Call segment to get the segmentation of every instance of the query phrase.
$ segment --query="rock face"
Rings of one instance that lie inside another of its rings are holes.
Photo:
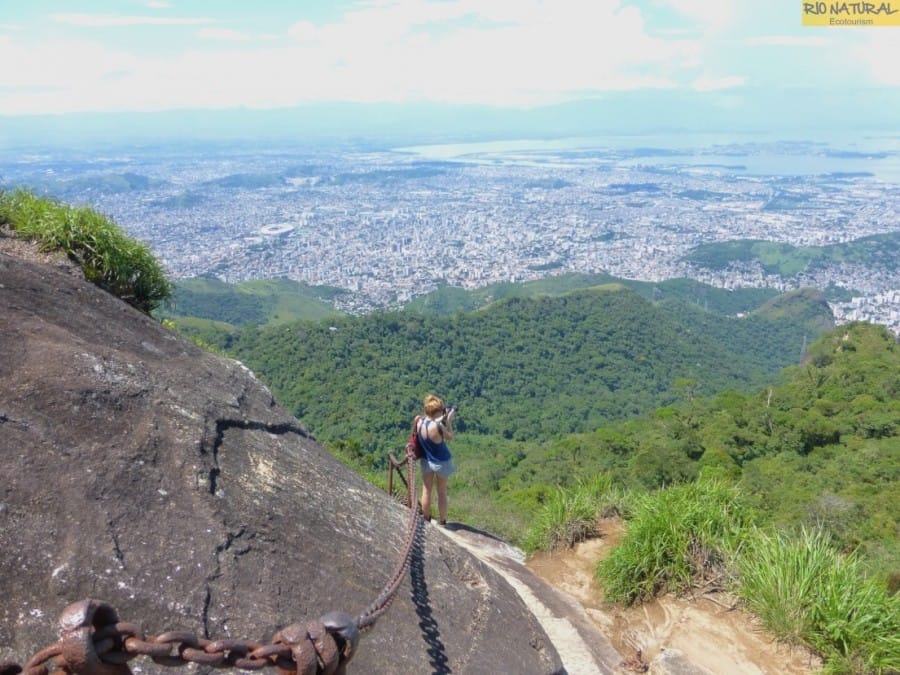
[[[178,629],[213,638],[239,638],[268,642],[279,628],[339,610],[356,617],[372,603],[395,569],[406,536],[407,509],[342,466],[328,454],[241,364],[203,351],[112,296],[62,270],[0,254],[0,632],[0,660],[23,661],[58,638],[56,620],[64,606],[83,598],[97,598],[115,606],[122,620],[140,623],[149,636]],[[560,659],[539,625],[510,586],[498,574],[429,526],[425,528],[395,602],[370,630],[363,634],[350,673],[559,673]],[[132,662],[136,672],[167,672],[145,658]]]

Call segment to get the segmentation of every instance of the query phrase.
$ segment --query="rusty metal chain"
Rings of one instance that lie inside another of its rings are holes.
[[[127,662],[144,655],[160,666],[179,667],[194,663],[220,669],[258,670],[273,666],[279,675],[345,675],[347,665],[355,654],[361,633],[374,625],[392,603],[409,568],[415,541],[419,518],[415,495],[415,458],[407,451],[409,515],[405,543],[400,558],[390,579],[371,605],[356,620],[344,612],[332,611],[314,621],[292,624],[280,630],[269,644],[237,639],[212,640],[199,637],[189,631],[169,631],[156,636],[145,636],[139,625],[120,621],[116,609],[101,601],[89,599],[72,603],[63,610],[59,620],[61,637],[58,642],[39,651],[23,666],[10,661],[0,661],[0,675],[132,675]]]
[[[415,490],[415,467],[416,461],[411,448],[407,445],[406,452],[406,459],[408,474],[407,480],[409,513],[407,527],[405,547],[392,577],[376,599],[356,620],[356,624],[361,631],[370,627],[387,609],[393,601],[402,580],[408,570],[412,555],[419,518]]]

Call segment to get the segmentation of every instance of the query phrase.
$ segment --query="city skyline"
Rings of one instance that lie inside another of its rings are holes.
[[[600,139],[592,146],[558,141],[470,143],[389,150],[207,144],[203,152],[171,145],[123,148],[102,158],[83,153],[27,154],[0,166],[0,187],[22,186],[78,204],[90,204],[150,246],[174,279],[211,275],[230,282],[279,277],[348,291],[333,297],[335,307],[354,314],[399,306],[442,285],[473,289],[499,282],[520,282],[563,273],[600,273],[649,282],[686,277],[721,288],[771,288],[781,292],[809,285],[827,291],[838,320],[866,318],[900,330],[900,282],[894,253],[900,202],[900,155],[895,151],[863,152],[811,142],[755,142],[752,137],[737,143],[662,147],[649,138],[636,147],[631,139]],[[774,242],[757,257],[743,253],[733,257],[693,257],[705,244]],[[863,247],[830,254],[823,249],[860,241]]]

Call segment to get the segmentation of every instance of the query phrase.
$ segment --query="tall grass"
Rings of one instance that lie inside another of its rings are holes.
[[[789,643],[804,644],[822,654],[826,673],[900,673],[900,596],[890,594],[883,583],[866,575],[863,562],[857,555],[842,555],[820,531],[802,531],[797,535],[766,533],[753,526],[753,512],[744,506],[738,488],[708,480],[674,487],[634,498],[627,533],[609,556],[598,564],[597,575],[609,600],[630,604],[669,591],[683,594],[712,576],[732,588],[775,637]]]
[[[577,543],[586,539],[595,532],[597,518],[614,513],[622,513],[625,508],[625,499],[623,493],[613,488],[610,476],[602,474],[580,481],[572,488],[558,488],[549,498],[536,515],[523,540],[523,548],[529,553],[539,550],[552,551],[562,547],[572,547]]]
[[[705,480],[661,490],[657,492],[636,497],[626,534],[610,555],[598,564],[596,575],[603,586],[605,595],[609,600],[629,604],[666,592],[685,593],[701,580],[724,575],[727,552],[738,545],[743,530],[750,522],[751,512],[744,504],[737,489],[720,481]]]
[[[43,250],[60,250],[81,266],[86,278],[148,314],[171,296],[172,287],[158,261],[147,246],[129,237],[109,219],[89,208],[76,208],[67,206],[50,199],[39,197],[25,189],[0,194],[0,224],[8,224],[19,237],[39,242]]]
[[[861,561],[855,554],[847,556],[839,553],[821,532],[802,531],[798,536],[757,532],[748,540],[737,561],[740,594],[750,608],[777,638],[793,643],[805,643],[817,649],[826,659],[826,673],[881,673],[900,672],[900,597],[888,594],[884,586],[864,574]]]

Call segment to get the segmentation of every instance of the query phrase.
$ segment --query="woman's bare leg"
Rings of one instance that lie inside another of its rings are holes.
[[[437,491],[439,515],[440,521],[445,522],[447,518],[448,505],[447,494],[448,478],[437,475]]]
[[[434,473],[429,472],[422,475],[422,485],[421,508],[426,521],[431,519],[431,495]],[[438,485],[440,485],[440,477],[439,480]],[[439,504],[440,502],[440,495],[439,497]]]

